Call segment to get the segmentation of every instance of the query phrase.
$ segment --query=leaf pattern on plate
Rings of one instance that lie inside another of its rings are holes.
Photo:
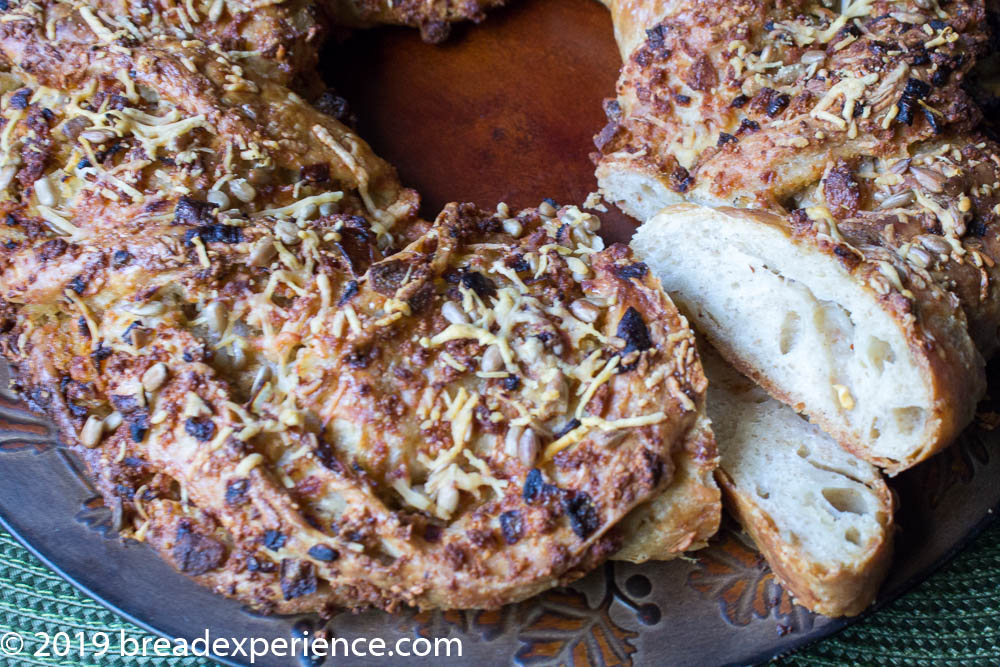
[[[762,555],[744,537],[731,527],[724,527],[709,547],[696,553],[697,565],[688,577],[687,584],[705,598],[717,600],[721,615],[728,623],[738,626],[746,626],[756,619],[763,619],[773,616],[780,621],[779,632],[808,630],[813,626],[815,615],[793,602],[791,596],[779,583]]]
[[[412,612],[401,625],[405,628],[412,626],[413,630],[417,635],[427,638],[441,637],[447,635],[452,628],[468,635],[475,635],[488,642],[498,638],[517,627],[523,611],[523,603],[506,606],[496,610],[457,610]]]
[[[74,518],[79,522],[106,538],[118,538],[118,533],[114,513],[105,504],[100,495],[94,495],[83,502],[81,509]]]
[[[597,607],[590,607],[584,593],[571,589],[558,589],[550,591],[535,599],[525,619],[525,624],[518,633],[518,639],[523,645],[514,656],[521,665],[565,665],[572,667],[587,665],[632,665],[632,655],[638,650],[634,641],[640,634],[621,627],[611,617],[609,613],[612,603],[622,595],[614,584],[613,573],[609,565],[606,570],[606,593]]]
[[[936,509],[955,485],[970,483],[979,468],[986,465],[990,459],[989,451],[984,433],[975,426],[966,430],[953,445],[917,467],[921,477],[920,485],[925,491],[924,497],[931,509]]]
[[[54,448],[56,444],[55,436],[51,428],[43,418],[35,415],[28,410],[24,403],[6,395],[0,393],[0,452],[15,452],[33,449],[38,454]]]

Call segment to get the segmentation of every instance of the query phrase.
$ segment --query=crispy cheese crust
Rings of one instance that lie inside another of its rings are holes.
[[[627,59],[620,78],[617,99],[608,103],[609,123],[595,139],[601,151],[597,172],[605,194],[642,219],[667,204],[683,202],[760,209],[743,213],[723,209],[720,217],[743,216],[783,229],[803,250],[835,257],[848,278],[876,294],[881,306],[900,326],[933,382],[932,420],[910,452],[896,460],[871,456],[863,438],[826,418],[770,380],[767,368],[755,367],[718,335],[712,341],[732,363],[766,387],[774,396],[811,415],[844,446],[895,473],[944,448],[971,419],[975,400],[985,388],[983,361],[995,352],[1000,314],[1000,293],[996,288],[1000,173],[998,145],[975,129],[983,116],[963,87],[966,75],[986,51],[989,38],[984,4],[979,0],[925,8],[915,3],[856,0],[838,12],[813,2],[772,5],[756,3],[671,3],[652,0],[622,0],[612,3],[619,43]]]
[[[571,207],[488,214],[467,205],[450,205],[433,224],[416,219],[417,196],[348,128],[308,106],[268,71],[249,68],[217,44],[162,36],[126,42],[106,38],[81,8],[38,13],[32,5],[0,25],[0,51],[15,67],[3,77],[0,179],[4,181],[0,300],[3,355],[15,365],[18,387],[34,407],[54,417],[66,442],[84,459],[125,534],[147,542],[185,574],[264,611],[295,612],[350,607],[490,608],[521,599],[584,574],[622,545],[618,521],[674,484],[676,464],[715,467],[714,443],[702,417],[705,385],[691,332],[657,282],[624,246],[603,247],[596,218]],[[718,522],[718,502],[701,509],[702,522],[663,549],[670,552],[701,541],[700,531]]]
[[[800,192],[821,178],[829,162],[861,156],[880,158],[900,156],[910,147],[948,130],[962,133],[977,125],[980,112],[961,86],[966,74],[986,48],[988,37],[983,0],[950,3],[946,9],[921,9],[916,3],[855,0],[841,14],[813,1],[773,4],[750,1],[682,3],[647,0],[618,0],[612,7],[625,62],[618,84],[618,97],[607,104],[609,124],[594,138],[601,153],[598,175],[603,187],[614,171],[641,173],[657,191],[660,206],[681,201],[766,208],[776,212],[794,209]]]

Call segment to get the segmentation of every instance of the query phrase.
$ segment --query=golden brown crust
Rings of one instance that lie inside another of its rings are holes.
[[[670,484],[675,460],[703,405],[705,384],[687,326],[654,280],[623,245],[603,249],[594,219],[573,208],[504,216],[453,204],[431,225],[415,220],[416,198],[356,135],[263,75],[248,71],[205,43],[163,38],[129,46],[46,39],[46,24],[58,35],[77,34],[80,16],[55,13],[49,21],[31,17],[0,26],[0,49],[11,62],[32,65],[10,77],[0,104],[9,165],[1,272],[5,356],[16,364],[22,393],[56,420],[66,441],[82,456],[127,534],[146,540],[178,568],[221,592],[268,611],[296,612],[340,606],[496,607],[579,577],[619,547],[618,520]]]
[[[685,552],[702,548],[717,531],[721,520],[721,493],[713,477],[718,465],[718,453],[708,418],[701,416],[676,457],[674,479],[662,494],[637,508],[622,521],[623,546],[611,559],[640,563],[652,560],[669,560],[680,556]]]
[[[3,77],[1,148],[4,154],[0,274],[3,354],[15,365],[18,387],[35,408],[48,413],[86,464],[125,534],[149,543],[179,570],[260,610],[287,613],[361,607],[493,608],[581,576],[621,547],[620,519],[671,485],[675,465],[695,466],[703,488],[715,463],[714,442],[703,416],[705,383],[690,330],[655,280],[624,246],[602,247],[597,220],[573,207],[490,215],[467,205],[450,205],[432,225],[416,219],[417,197],[350,129],[311,108],[286,87],[308,55],[314,25],[308,11],[289,33],[281,28],[293,6],[192,26],[191,6],[121,27],[109,12],[122,7],[46,3],[15,6],[0,25],[0,52],[15,68]],[[449,21],[478,11],[480,3],[403,4],[363,20]],[[687,548],[718,522],[718,501],[683,522],[676,548]],[[260,47],[276,66],[254,68],[234,47]],[[361,16],[376,5],[351,3]]]
[[[854,566],[830,569],[803,555],[799,549],[783,537],[774,522],[753,499],[751,494],[742,492],[732,481],[722,468],[716,471],[716,478],[724,493],[727,508],[737,519],[765,556],[773,572],[798,603],[815,612],[833,617],[859,615],[872,604],[891,562],[893,534],[890,529],[869,545],[865,553],[856,559]],[[871,487],[878,495],[880,506],[886,517],[891,517],[894,511],[891,491],[883,484]]]
[[[544,313],[563,308],[537,281],[529,293],[549,309],[524,303],[490,267],[497,262],[531,262],[533,249],[553,246],[565,222],[530,235],[510,249],[496,218],[451,208],[432,229],[403,252],[376,263],[358,280],[349,304],[324,315],[320,295],[286,296],[289,312],[314,312],[308,328],[332,333],[312,339],[300,328],[293,387],[285,400],[261,397],[281,390],[286,374],[249,393],[219,360],[203,360],[197,322],[185,328],[180,311],[162,313],[145,346],[136,342],[141,328],[132,327],[128,346],[110,341],[111,355],[92,366],[96,335],[84,336],[72,317],[36,327],[22,316],[9,333],[5,351],[18,360],[25,394],[41,397],[102,482],[101,487],[134,528],[183,570],[257,606],[288,613],[334,604],[394,606],[400,602],[430,607],[494,607],[577,577],[616,549],[621,541],[610,529],[634,506],[659,492],[672,476],[673,451],[692,424],[705,384],[698,365],[678,366],[668,350],[691,337],[654,283],[647,287],[629,273],[633,264],[622,245],[597,253],[589,263],[594,276],[583,283],[592,301],[611,298],[615,304],[581,335],[607,340],[613,355],[603,359],[583,347],[572,327],[556,339],[546,336]],[[469,323],[446,322],[451,291],[476,304],[479,288],[498,291],[501,300],[482,314],[504,317],[504,298],[518,301],[510,315],[530,318],[508,336],[471,316]],[[510,344],[520,389],[497,377],[478,380],[470,369],[483,353],[482,336]],[[558,374],[567,386],[551,395],[550,361],[525,366],[525,359],[556,353],[575,369],[624,369],[605,381],[578,382]],[[543,444],[540,454],[511,451],[508,435],[521,414],[532,415],[531,428]],[[121,423],[91,448],[84,447],[86,420],[113,408]],[[547,271],[566,300],[577,291],[555,253]],[[85,291],[81,299],[103,335],[110,315]],[[349,289],[351,275],[326,274],[335,294]],[[86,409],[67,400],[61,386],[86,395]],[[150,389],[147,380],[162,363],[167,381]],[[414,314],[392,317],[391,303],[408,304]],[[254,285],[254,277],[236,275],[229,282]],[[385,287],[405,273],[412,277],[390,291]],[[342,314],[349,311],[361,321],[358,332]],[[580,417],[572,425],[559,426],[574,409]],[[249,350],[268,350],[247,334]],[[538,335],[555,346],[535,349]],[[53,340],[67,356],[52,356]],[[616,333],[625,336],[615,357]],[[566,432],[546,440],[550,428]],[[232,400],[250,395],[242,408]],[[227,264],[226,252],[212,261]]]
[[[713,204],[762,207],[777,211],[787,210],[799,192],[820,178],[829,162],[861,155],[881,157],[905,154],[905,148],[947,131],[966,132],[978,122],[979,111],[962,88],[963,78],[986,47],[985,11],[981,0],[953,3],[939,16],[912,3],[855,0],[842,16],[813,1],[768,5],[756,1],[671,3],[649,0],[623,0],[612,7],[623,49],[630,48],[618,84],[618,98],[608,105],[609,123],[595,139],[602,156],[597,171],[602,182],[613,171],[635,171],[660,184],[663,197]]]

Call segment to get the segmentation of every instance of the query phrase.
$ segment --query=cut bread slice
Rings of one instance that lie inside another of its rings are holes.
[[[702,548],[717,531],[721,520],[721,493],[713,477],[718,464],[718,452],[708,417],[702,413],[688,435],[681,450],[675,456],[675,473],[670,485],[657,497],[633,510],[620,524],[624,539],[622,547],[611,559],[640,563],[652,560],[670,560],[690,551]]]
[[[632,242],[635,253],[648,264],[678,305],[726,359],[777,398],[804,413],[846,449],[894,473],[928,457],[948,444],[969,421],[985,386],[983,360],[969,336],[966,318],[954,295],[914,273],[914,267],[886,249],[875,245],[836,243],[814,226],[760,211],[703,207],[686,204],[667,208],[639,228]]]
[[[800,605],[828,616],[857,615],[871,604],[890,563],[893,537],[893,497],[877,468],[840,449],[833,440],[785,406],[769,398],[763,390],[728,366],[712,352],[702,356],[710,382],[708,403],[722,462],[717,474],[728,508],[754,540],[779,579]]]

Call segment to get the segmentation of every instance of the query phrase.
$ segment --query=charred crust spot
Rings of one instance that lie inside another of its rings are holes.
[[[606,99],[603,104],[603,108],[606,118],[610,121],[620,121],[622,117],[622,110],[619,102],[615,99]]]
[[[502,534],[505,542],[509,545],[516,544],[521,538],[523,534],[523,523],[521,514],[517,509],[500,513],[499,520]]]
[[[643,351],[653,347],[648,328],[641,315],[635,308],[630,306],[620,320],[615,334],[626,342],[626,346],[623,352],[623,357],[635,351]]]
[[[936,87],[941,87],[947,84],[953,68],[946,64],[940,64],[937,69],[932,75],[931,80],[931,84]]]
[[[424,282],[413,292],[407,296],[406,302],[410,307],[412,312],[416,314],[422,313],[432,302],[435,296],[434,288],[430,282]]]
[[[861,193],[860,187],[855,179],[852,171],[844,161],[840,160],[827,174],[823,181],[823,186],[827,203],[834,217],[839,219],[849,217],[857,213],[860,205]]]
[[[129,418],[129,430],[131,439],[137,443],[141,443],[144,439],[149,430],[148,419],[145,415],[137,415]]]
[[[338,301],[338,306],[342,306],[351,300],[359,291],[358,281],[352,280],[346,284],[345,288]]]
[[[378,350],[373,346],[371,347],[357,347],[343,357],[344,361],[352,368],[357,369],[363,369],[369,367],[371,363],[378,355]]]
[[[338,551],[325,544],[317,544],[308,549],[308,555],[313,559],[324,562],[333,562],[339,559],[340,555]]]
[[[409,264],[399,259],[390,259],[371,265],[368,274],[370,283],[375,291],[385,296],[393,296],[400,287],[409,270]]]
[[[565,494],[563,500],[563,507],[569,519],[571,528],[580,539],[586,539],[600,526],[600,519],[589,495],[581,490]]]
[[[199,238],[205,243],[214,243],[216,242],[230,244],[242,243],[243,237],[241,228],[235,226],[218,223],[212,223],[214,224],[202,225],[194,229],[187,230],[184,235],[184,243],[188,246],[192,245],[195,237]]]
[[[516,272],[525,272],[530,270],[530,265],[525,258],[523,254],[519,254],[507,258],[504,262],[507,267],[510,268]]]
[[[355,127],[357,123],[357,118],[351,111],[350,107],[346,99],[338,94],[333,89],[328,89],[321,94],[314,104],[319,111],[336,119],[349,127]]]
[[[188,196],[184,195],[179,198],[174,209],[174,224],[194,226],[208,225],[214,223],[214,210],[217,206],[213,203],[196,200]]]
[[[573,418],[567,422],[553,434],[556,439],[560,438],[568,433],[572,431],[581,425],[580,419]]]
[[[930,84],[914,78],[909,78],[898,103],[898,112],[896,116],[897,120],[908,125],[912,125],[913,119],[913,113],[919,105],[919,101],[927,97],[930,92]]]
[[[133,344],[133,330],[137,328],[142,326],[142,321],[136,320],[131,322],[124,332],[121,335],[121,339],[125,342],[129,344]]]
[[[66,251],[68,247],[68,243],[64,240],[60,238],[55,238],[41,244],[36,251],[36,253],[39,259],[45,261],[57,258],[63,255]]]
[[[542,493],[545,484],[541,471],[537,468],[532,468],[527,475],[523,486],[522,497],[525,502],[530,504],[536,501]]]
[[[112,267],[117,269],[126,265],[132,260],[132,255],[127,250],[121,249],[114,252],[112,256]]]
[[[772,96],[767,105],[766,110],[767,115],[773,118],[781,113],[790,104],[790,98],[787,94],[781,93]]]
[[[649,475],[649,484],[650,488],[656,488],[664,478],[665,468],[664,461],[658,454],[647,449],[643,449],[643,455],[646,462],[647,468]]]
[[[247,501],[246,494],[249,489],[250,483],[249,477],[244,479],[233,480],[227,484],[225,496],[225,501],[227,505],[235,506],[243,504]]]
[[[323,466],[332,472],[338,474],[343,474],[344,470],[343,466],[340,461],[335,455],[333,448],[325,439],[319,438],[316,442],[316,446],[313,451],[314,454]]]
[[[280,549],[284,546],[287,541],[287,537],[279,531],[271,529],[265,532],[262,542],[265,547],[273,551]]]
[[[731,108],[741,108],[746,105],[749,99],[745,94],[740,94],[734,97],[730,103]]]
[[[496,296],[497,290],[496,285],[491,279],[476,271],[463,270],[461,277],[461,284],[476,293],[481,299]]]
[[[936,135],[941,133],[942,128],[936,114],[930,109],[921,105],[921,109],[928,124]]]
[[[12,93],[9,99],[9,104],[11,108],[19,110],[25,109],[28,105],[28,101],[31,95],[32,91],[30,88],[21,88]],[[8,8],[4,7],[1,9],[5,10]]]
[[[309,165],[300,166],[300,180],[310,183],[316,184],[329,182],[331,177],[329,163],[317,163]]]
[[[738,142],[737,137],[729,133],[721,132],[717,141],[717,147],[722,147],[729,143],[733,143]]]
[[[317,589],[317,581],[313,564],[309,561],[290,559],[282,559],[280,566],[280,585],[285,601],[290,600],[314,593]]]
[[[202,442],[206,442],[212,439],[215,433],[216,429],[214,422],[210,418],[198,419],[193,417],[186,419],[184,428],[187,434]]]
[[[99,341],[97,347],[91,354],[92,360],[97,364],[111,356],[112,352],[112,349],[103,345],[103,341]]]
[[[82,294],[87,288],[87,279],[81,275],[77,275],[69,282],[68,287],[78,294]]]
[[[694,61],[688,70],[685,82],[691,89],[702,92],[707,92],[718,85],[718,74],[710,59],[707,55],[703,55]]]
[[[672,189],[679,193],[684,193],[690,188],[694,181],[693,177],[689,174],[688,169],[678,166],[670,173],[670,184]]]
[[[736,133],[737,137],[738,136],[755,132],[760,129],[759,123],[747,118],[742,119]]]
[[[982,237],[986,235],[988,231],[988,228],[985,222],[981,218],[976,217],[966,226],[969,234],[975,237]]]
[[[172,556],[179,570],[193,576],[202,575],[216,569],[222,564],[225,557],[225,548],[219,541],[191,530],[191,522],[185,519],[179,522],[176,535],[176,541],[172,549]]]
[[[472,544],[481,549],[493,549],[496,545],[495,532],[481,529],[467,529],[466,536]]]
[[[634,278],[641,279],[647,275],[648,271],[648,266],[643,262],[636,262],[628,265],[615,267],[615,272],[618,277],[626,280]]]
[[[377,258],[375,240],[375,236],[365,222],[365,226],[355,225],[345,225],[341,228],[339,241],[337,241],[336,246],[348,268],[354,277],[358,278],[363,275]]]
[[[110,398],[112,405],[120,412],[124,414],[128,414],[139,410],[139,404],[134,396],[126,395],[121,395],[111,394]]]
[[[251,555],[246,558],[246,567],[247,571],[254,572],[258,571],[267,573],[275,571],[275,566],[272,562],[264,560],[263,561]]]
[[[501,384],[504,389],[508,391],[515,391],[521,386],[521,380],[516,374],[508,374],[507,376],[501,379]]]

